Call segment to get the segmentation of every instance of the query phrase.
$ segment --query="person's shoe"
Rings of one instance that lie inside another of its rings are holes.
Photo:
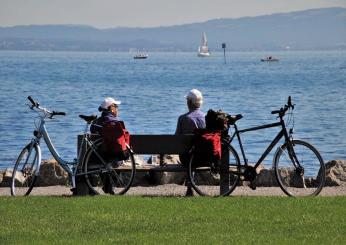
[[[254,181],[250,181],[249,187],[253,190],[256,190],[256,185]]]
[[[102,189],[104,192],[105,193],[113,195],[116,193],[114,192],[112,187],[110,186],[105,186],[103,187],[102,188]]]
[[[194,194],[192,188],[187,188],[187,190],[185,196],[191,196],[189,197],[194,196]]]

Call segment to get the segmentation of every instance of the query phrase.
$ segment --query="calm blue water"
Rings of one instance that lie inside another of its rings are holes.
[[[97,108],[105,96],[111,96],[122,101],[121,116],[132,134],[174,134],[177,117],[186,111],[184,95],[192,88],[199,88],[205,95],[204,111],[210,108],[223,110],[233,114],[242,113],[244,117],[238,124],[239,129],[277,121],[276,117],[270,114],[270,110],[279,109],[286,101],[289,94],[296,105],[295,114],[295,137],[307,140],[317,147],[325,160],[338,159],[346,159],[346,51],[310,52],[274,52],[270,54],[281,58],[280,62],[272,63],[263,63],[258,60],[268,54],[255,52],[227,53],[227,64],[223,64],[223,53],[215,53],[209,58],[197,58],[195,53],[151,53],[148,60],[134,60],[129,53],[56,52],[37,52],[1,51],[0,56],[0,130],[1,134],[0,149],[0,169],[12,165],[20,150],[31,138],[36,115],[25,106],[28,94],[50,110],[65,111],[68,115],[48,122],[47,127],[54,143],[63,158],[70,160],[76,157],[76,135],[82,132],[84,124],[78,117],[79,114],[97,114]],[[255,162],[274,136],[278,129],[268,129],[242,134],[248,159]],[[52,157],[44,146],[43,151],[43,159]],[[270,164],[273,156],[269,156],[265,163]]]

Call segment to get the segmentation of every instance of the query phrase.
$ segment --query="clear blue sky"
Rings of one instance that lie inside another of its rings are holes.
[[[77,24],[88,25],[100,28],[119,27],[146,27],[176,25],[204,21],[217,18],[236,18],[246,16],[255,16],[283,12],[288,12],[314,8],[337,7],[346,7],[346,0],[0,0],[0,26],[7,26],[37,24]]]

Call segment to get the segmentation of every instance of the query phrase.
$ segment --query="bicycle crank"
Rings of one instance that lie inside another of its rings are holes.
[[[257,173],[255,168],[251,166],[247,166],[244,172],[244,180],[247,181],[253,182],[256,178],[257,177]]]

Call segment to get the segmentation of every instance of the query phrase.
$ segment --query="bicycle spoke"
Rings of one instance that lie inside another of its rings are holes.
[[[35,174],[38,167],[38,163],[37,161],[38,157],[38,153],[36,148],[31,144],[29,144],[23,149],[18,158],[14,167],[12,175],[11,188],[11,195],[15,196],[19,196],[28,195],[31,191],[34,185],[36,178]]]
[[[238,183],[239,179],[240,163],[239,158],[235,150],[229,145],[229,159],[228,166],[223,171],[222,168],[221,163],[216,163],[208,164],[208,166],[198,167],[194,167],[193,154],[191,157],[189,165],[189,175],[191,182],[192,186],[198,194],[208,196],[225,196],[230,194],[236,187]]]
[[[325,167],[321,156],[315,148],[306,142],[297,140],[293,140],[293,147],[295,162],[289,156],[287,143],[280,149],[275,157],[275,172],[279,185],[286,194],[292,196],[303,196],[316,195],[320,192],[324,185],[325,179]]]
[[[135,162],[132,153],[130,155],[130,169],[120,170],[121,164],[116,159],[109,157],[106,158],[102,156],[102,151],[97,149],[101,149],[101,141],[95,143],[94,148],[89,148],[85,155],[84,161],[83,171],[86,177],[86,181],[90,189],[96,194],[102,194],[106,193],[115,194],[124,194],[130,187],[134,177],[135,171]]]

